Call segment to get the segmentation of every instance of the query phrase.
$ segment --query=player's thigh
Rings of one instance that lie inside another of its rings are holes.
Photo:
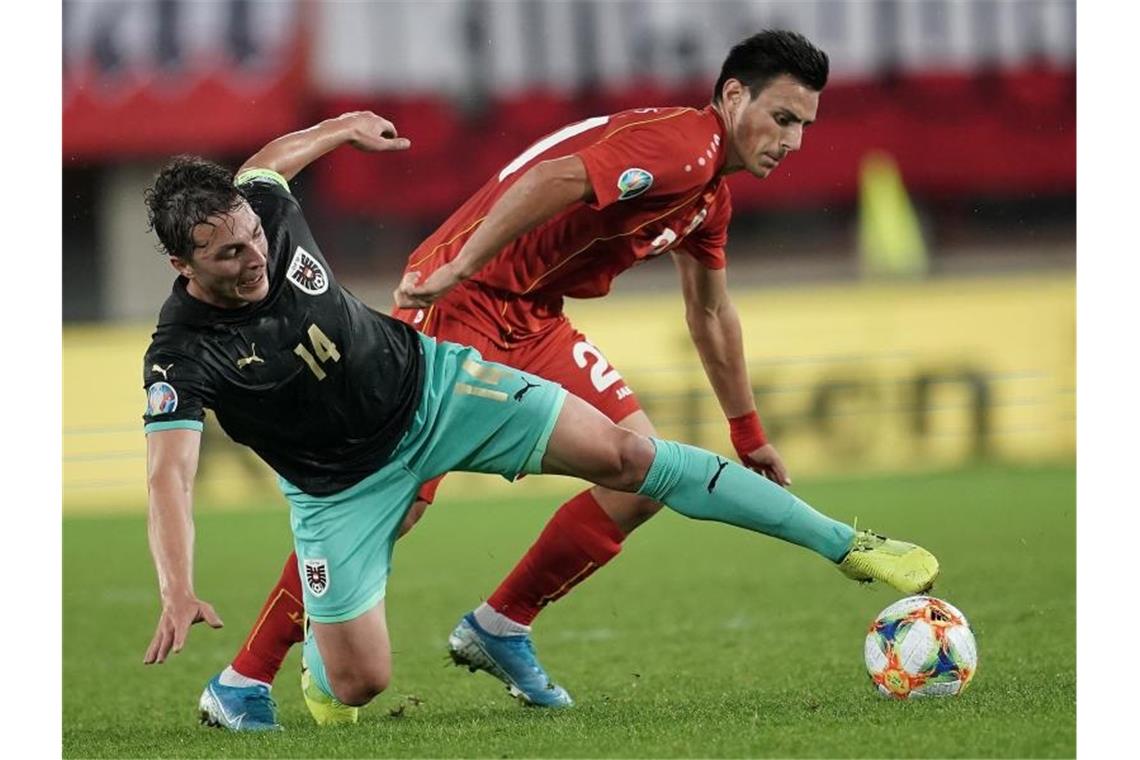
[[[511,480],[523,473],[538,472],[547,441],[567,393],[557,384],[506,365],[485,361],[475,348],[425,338],[425,384],[414,422],[392,456],[424,480],[454,470],[499,474]]]
[[[315,496],[304,493],[282,480],[281,487],[290,505],[290,517],[306,612],[313,622],[336,623],[349,621],[371,610],[384,598],[395,540],[419,486],[419,479],[400,462],[392,462],[351,488],[330,496]]]
[[[385,604],[382,600],[365,612],[347,621],[334,623],[311,622],[313,632],[330,683],[338,695],[355,694],[366,700],[373,694],[385,690],[391,678],[391,647],[386,621]]]
[[[542,472],[576,476],[613,490],[633,492],[642,484],[655,455],[654,443],[646,436],[618,426],[593,406],[569,393],[561,410],[548,442],[542,464]]]
[[[509,364],[494,356],[500,349],[482,333],[472,328],[462,315],[455,314],[439,303],[427,309],[405,309],[393,308],[391,315],[412,326],[425,335],[433,338],[437,341],[445,341],[476,348],[483,357]],[[423,483],[418,491],[415,503],[405,519],[399,535],[405,535],[422,516],[430,504],[434,503],[435,497],[444,475],[440,475]]]

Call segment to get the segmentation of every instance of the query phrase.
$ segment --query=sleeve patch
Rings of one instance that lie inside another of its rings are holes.
[[[627,169],[618,177],[617,184],[619,195],[617,200],[622,201],[636,197],[644,193],[652,186],[654,179],[653,174],[642,168],[633,167]]]
[[[154,416],[172,413],[178,408],[178,395],[173,386],[163,380],[150,385],[147,389],[147,415]]]

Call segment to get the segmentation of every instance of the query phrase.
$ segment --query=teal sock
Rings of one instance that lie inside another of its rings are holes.
[[[312,682],[327,695],[335,697],[328,679],[327,672],[318,648],[314,632],[310,626],[303,644],[303,656]]]
[[[718,521],[775,537],[806,547],[836,563],[844,557],[855,534],[853,529],[820,513],[791,493],[751,470],[704,450],[672,441],[654,439],[656,454],[639,492],[693,519]]]

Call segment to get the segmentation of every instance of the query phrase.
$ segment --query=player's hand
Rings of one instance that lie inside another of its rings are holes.
[[[348,141],[354,148],[366,152],[398,151],[408,149],[411,144],[409,139],[399,137],[395,126],[389,121],[369,111],[343,113],[339,118],[350,125],[353,137]]]
[[[204,621],[213,628],[220,628],[224,625],[211,605],[190,594],[177,597],[164,598],[162,612],[154,635],[144,657],[144,664],[163,663],[169,654],[180,652],[184,645],[190,628],[193,624]]]
[[[393,294],[396,305],[400,308],[426,308],[460,283],[461,279],[455,271],[448,263],[431,273],[422,283],[421,274],[417,272],[407,272]]]
[[[763,475],[777,484],[785,487],[792,484],[786,468],[780,456],[773,445],[769,443],[747,454],[741,454],[742,463],[747,467]]]

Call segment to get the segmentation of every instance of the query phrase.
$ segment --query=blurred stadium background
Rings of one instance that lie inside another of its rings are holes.
[[[159,164],[172,153],[196,152],[237,165],[270,138],[346,110],[368,108],[391,119],[414,144],[409,154],[372,157],[346,151],[324,157],[293,183],[330,261],[352,290],[384,312],[408,252],[483,181],[540,136],[572,121],[629,107],[705,103],[729,46],[762,27],[802,31],[831,55],[832,77],[803,149],[767,181],[732,177],[735,210],[729,242],[730,282],[744,320],[746,345],[762,417],[796,477],[953,468],[978,462],[1073,463],[1075,450],[1076,9],[1072,1],[927,0],[648,2],[495,0],[369,2],[68,0],[63,3],[63,131],[64,511],[145,510],[140,361],[173,274],[146,233],[142,193]],[[655,262],[619,278],[615,294],[600,302],[571,302],[567,311],[631,383],[663,434],[729,453],[727,431],[687,337],[671,263]],[[202,502],[229,507],[274,498],[267,469],[208,423],[198,493]],[[467,480],[484,495],[506,486],[496,478]]]

